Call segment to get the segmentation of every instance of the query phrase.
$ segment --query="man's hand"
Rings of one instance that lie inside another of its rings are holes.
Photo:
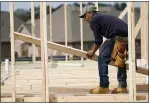
[[[89,59],[91,59],[95,53],[93,50],[91,50],[87,52],[86,57]]]

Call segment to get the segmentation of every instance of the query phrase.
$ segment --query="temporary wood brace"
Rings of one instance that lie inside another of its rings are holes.
[[[86,53],[88,52],[84,51],[83,51],[73,48],[62,45],[52,42],[49,42],[48,40],[48,48],[49,48],[63,52],[78,56],[80,56],[84,58],[86,58]],[[23,34],[15,32],[14,33],[14,38],[18,40],[20,40],[31,43],[35,44],[40,46],[40,39],[35,37],[30,36]],[[138,68],[136,72],[139,73],[143,74],[148,75],[148,69],[147,69],[143,67],[137,66],[137,68]],[[98,61],[98,56],[96,55],[95,54],[91,60]],[[128,62],[126,67],[127,67],[128,70]],[[113,65],[113,63],[110,64]]]
[[[118,18],[122,19],[124,17],[128,10],[127,6],[121,13]]]

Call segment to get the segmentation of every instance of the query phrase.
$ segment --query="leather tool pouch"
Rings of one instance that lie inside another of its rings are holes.
[[[121,68],[124,67],[125,61],[126,61],[127,49],[127,41],[121,40],[117,40],[116,38],[115,43],[112,53],[111,57],[111,61],[112,59],[114,61],[114,65]]]

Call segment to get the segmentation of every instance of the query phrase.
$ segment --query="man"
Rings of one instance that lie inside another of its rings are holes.
[[[89,92],[95,94],[105,94],[110,92],[109,87],[108,67],[112,57],[111,58],[112,54],[114,57],[113,59],[116,59],[116,63],[115,63],[118,68],[117,79],[119,83],[118,84],[118,88],[113,88],[115,89],[111,92],[114,93],[126,93],[127,91],[127,83],[126,79],[127,79],[126,69],[124,63],[124,58],[127,55],[123,53],[128,49],[124,47],[127,45],[125,44],[122,45],[120,41],[119,44],[117,40],[116,39],[116,38],[127,39],[128,35],[128,28],[127,24],[118,18],[113,16],[98,13],[98,11],[96,11],[96,9],[97,8],[92,5],[88,5],[84,7],[82,14],[79,15],[80,18],[84,18],[85,21],[90,24],[90,28],[92,29],[95,39],[94,45],[90,51],[86,53],[87,58],[89,58],[90,59],[100,47],[100,51],[98,58],[98,66],[99,72],[100,82],[99,86],[95,88],[90,90]],[[121,53],[121,51],[118,52],[118,47],[123,47],[123,52]],[[107,39],[104,43],[103,42],[103,37],[107,38]],[[122,54],[121,56],[123,57],[122,59],[120,56],[120,54]],[[114,45],[120,45],[115,47]],[[102,45],[101,46],[102,43],[104,44]],[[112,53],[113,50],[113,54]]]

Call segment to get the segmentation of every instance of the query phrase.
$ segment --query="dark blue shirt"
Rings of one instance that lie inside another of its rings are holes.
[[[95,44],[97,45],[101,45],[103,41],[103,35],[105,38],[112,39],[110,38],[115,38],[115,36],[129,37],[128,36],[128,27],[126,23],[120,19],[114,16],[107,15],[103,14],[95,14],[92,18],[90,24],[90,26],[94,34],[95,40]]]

